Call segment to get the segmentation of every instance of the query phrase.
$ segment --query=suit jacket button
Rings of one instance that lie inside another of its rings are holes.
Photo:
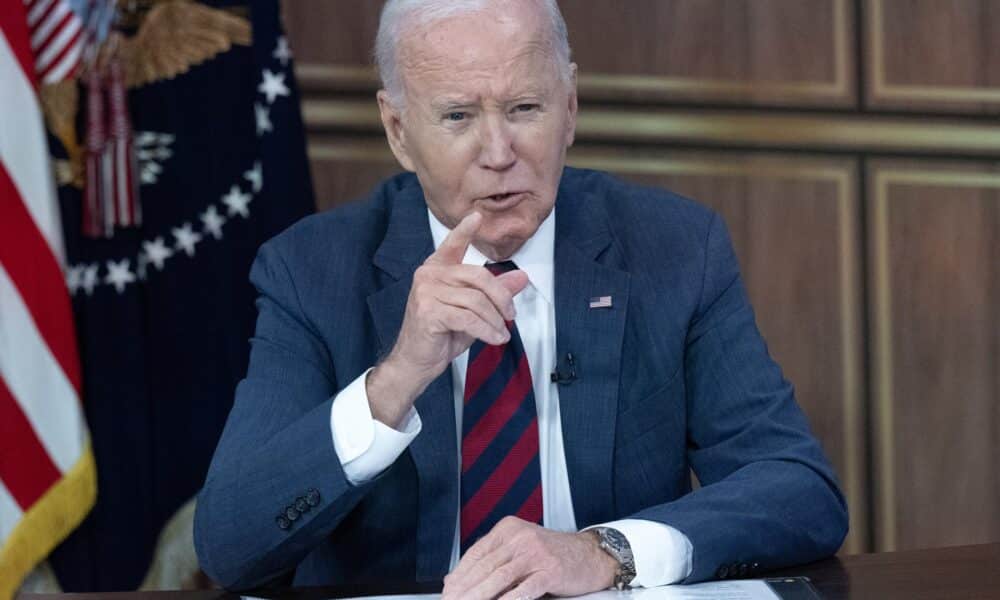
[[[294,522],[301,516],[299,512],[294,506],[288,506],[285,511],[285,515],[287,519]]]
[[[314,507],[318,505],[320,501],[321,497],[319,492],[316,488],[312,488],[307,491],[306,501],[309,505]]]
[[[752,571],[755,572],[759,571],[760,569],[760,564],[757,562],[753,562],[753,564],[751,566]]]
[[[311,507],[308,503],[304,497],[300,497],[295,500],[294,506],[300,513],[304,513],[310,511]]]
[[[279,528],[283,530],[287,530],[291,527],[291,522],[284,515],[280,515],[276,518],[276,522]]]
[[[738,577],[742,578],[746,577],[750,569],[749,565],[745,563],[741,563],[738,568]]]
[[[723,565],[719,567],[719,568],[716,574],[716,579],[726,579],[729,574],[729,569],[728,565]]]

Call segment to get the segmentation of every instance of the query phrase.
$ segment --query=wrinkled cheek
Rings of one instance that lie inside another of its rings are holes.
[[[435,155],[428,156],[425,165],[429,176],[434,186],[438,191],[449,194],[449,198],[453,198],[460,194],[465,186],[465,181],[468,177],[474,164],[454,151],[446,148],[440,148]]]
[[[548,177],[557,169],[565,154],[565,146],[563,138],[547,127],[546,129],[533,131],[525,136],[522,144],[523,154],[530,162],[538,175]]]

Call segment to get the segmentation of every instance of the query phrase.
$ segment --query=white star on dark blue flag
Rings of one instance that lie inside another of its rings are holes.
[[[181,227],[172,229],[172,232],[176,239],[175,248],[179,250],[183,250],[189,257],[195,256],[195,247],[202,239],[201,235],[193,231],[191,223],[184,223]]]
[[[272,104],[278,96],[290,96],[290,91],[284,82],[285,78],[285,73],[273,73],[267,69],[263,69],[262,74],[263,79],[258,87],[258,91],[266,96],[268,104]]]
[[[257,137],[259,137],[268,132],[273,131],[273,127],[269,117],[269,108],[256,102],[254,105]]]
[[[173,251],[166,246],[162,237],[158,237],[152,241],[143,241],[143,256],[145,256],[147,263],[153,264],[158,271],[163,269],[165,260],[173,256]]]
[[[244,172],[243,177],[252,184],[252,190],[254,194],[259,193],[262,187],[263,180],[262,173],[262,166],[260,160],[254,162],[254,165],[252,169]]]
[[[113,285],[118,294],[122,294],[127,285],[136,281],[136,277],[130,268],[130,260],[126,258],[119,261],[108,260],[106,264],[108,272],[104,280],[104,284]]]
[[[222,201],[227,207],[227,212],[229,216],[239,215],[244,218],[248,218],[249,214],[248,205],[252,198],[250,194],[243,193],[238,186],[233,185],[229,193],[222,197]]]
[[[203,230],[207,233],[211,234],[216,240],[222,239],[222,226],[226,223],[227,219],[218,213],[215,205],[209,205],[204,212],[200,214],[200,218],[203,224]]]
[[[276,47],[272,55],[273,57],[281,62],[282,66],[287,66],[288,61],[292,58],[292,53],[288,44],[286,36],[278,36]]]

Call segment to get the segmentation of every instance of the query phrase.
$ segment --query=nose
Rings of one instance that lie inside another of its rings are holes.
[[[480,133],[481,143],[479,163],[481,167],[491,170],[500,171],[508,169],[515,163],[517,158],[514,149],[514,136],[506,119],[498,115],[491,115],[479,121],[481,128]]]

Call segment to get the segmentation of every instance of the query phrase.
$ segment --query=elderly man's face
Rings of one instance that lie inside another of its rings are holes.
[[[400,43],[399,62],[405,89],[405,107],[398,113],[383,92],[379,93],[380,109],[391,147],[403,166],[417,174],[432,213],[451,229],[467,214],[478,210],[485,218],[473,244],[495,261],[505,259],[515,252],[537,229],[553,208],[567,148],[573,141],[576,112],[575,74],[569,83],[562,78],[546,35],[545,15],[535,2],[518,0],[500,3],[490,12],[461,15],[410,31]]]

